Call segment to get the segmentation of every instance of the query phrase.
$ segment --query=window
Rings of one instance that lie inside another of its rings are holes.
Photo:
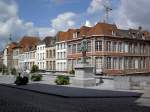
[[[127,54],[129,50],[129,46],[127,42],[125,44],[125,51]]]
[[[119,58],[119,70],[122,70],[123,68],[123,59],[121,58]]]
[[[114,59],[113,57],[113,69],[118,69],[118,66],[116,65],[118,65],[116,56]]]
[[[113,51],[117,51],[117,42],[113,42]]]
[[[81,32],[76,32],[74,33],[73,34],[73,38],[78,38],[78,37],[80,33]]]
[[[111,57],[107,57],[107,69],[111,69]]]
[[[97,59],[96,57],[96,68],[98,69],[102,69],[102,57],[98,57]]]
[[[78,43],[77,46],[77,52],[80,53],[81,51],[81,43]]]
[[[72,49],[72,53],[76,53],[76,44],[73,44]]]
[[[112,36],[116,36],[116,32],[112,30]]]
[[[102,51],[102,42],[103,41],[99,40],[95,42],[95,50],[98,51]]]
[[[72,51],[72,45],[68,45],[68,53],[70,53],[71,55]]]
[[[91,41],[88,41],[88,52],[91,52]]]
[[[73,38],[77,38],[76,35],[76,33],[73,33]]]
[[[106,47],[107,51],[111,51],[111,42],[109,41],[106,42]]]
[[[132,43],[129,43],[129,53],[132,53]]]
[[[55,58],[55,50],[53,50],[53,58]]]
[[[123,52],[123,47],[122,44],[123,46],[122,42],[119,42],[118,45],[118,52]]]
[[[46,58],[50,58],[48,56],[48,51],[46,51]]]

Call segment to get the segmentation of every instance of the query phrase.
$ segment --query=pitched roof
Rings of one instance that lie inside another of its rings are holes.
[[[132,29],[126,30],[122,29],[118,29],[116,25],[115,24],[101,23],[97,23],[95,26],[91,27],[82,26],[80,29],[69,29],[68,31],[64,32],[59,32],[57,35],[57,41],[63,41],[72,40],[73,38],[73,33],[77,32],[78,36],[77,38],[79,38],[80,37],[81,39],[84,34],[87,37],[89,37],[97,35],[113,36],[120,36],[124,38],[133,38],[135,35],[135,38],[139,39],[141,38],[145,38],[147,40],[149,39],[150,40],[149,32],[145,31],[141,31],[143,30],[141,28],[137,29]],[[114,31],[114,35],[113,33]]]
[[[35,48],[36,45],[40,42],[40,38],[39,37],[25,36],[20,40],[19,45],[22,49],[24,51],[28,51],[31,47],[32,45],[32,49]]]
[[[91,29],[87,34],[87,36],[98,35],[112,35],[112,31],[116,31],[117,30],[117,26],[113,24],[102,23],[98,23],[93,27]]]
[[[55,45],[55,43],[56,39],[54,37],[48,36],[44,38],[41,42],[42,45],[43,43],[46,44],[46,47],[50,47]]]
[[[7,47],[8,51],[7,54],[10,55],[12,55],[13,49],[14,48],[19,44],[15,42],[12,42],[8,44],[8,49]]]
[[[58,32],[56,37],[56,41],[66,41],[68,38],[68,32],[64,32],[60,31],[61,32]]]

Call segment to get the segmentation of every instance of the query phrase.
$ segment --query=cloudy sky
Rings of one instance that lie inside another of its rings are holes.
[[[14,41],[18,41],[21,37],[25,35],[36,36],[40,36],[41,38],[48,35],[55,35],[58,31],[62,30],[63,31],[67,30],[69,28],[78,28],[82,25],[91,26],[95,24],[100,21],[102,22],[104,19],[104,4],[106,4],[112,8],[113,9],[110,14],[110,18],[109,21],[110,23],[114,23],[120,28],[137,28],[137,27],[142,25],[143,29],[150,30],[150,7],[149,9],[150,0],[108,0],[110,1],[104,0],[0,0],[0,40],[1,38],[0,45],[0,49],[4,48],[5,44],[8,42],[10,34],[12,35],[12,40]]]

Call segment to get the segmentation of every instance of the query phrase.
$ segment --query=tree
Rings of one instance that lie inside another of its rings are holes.
[[[37,65],[33,65],[31,70],[31,74],[32,73],[38,72],[39,68]]]
[[[18,74],[17,73],[16,69],[14,68],[11,69],[11,74],[14,75]]]

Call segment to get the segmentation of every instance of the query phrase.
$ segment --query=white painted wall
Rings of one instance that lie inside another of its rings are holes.
[[[67,71],[67,43],[65,42],[57,42],[56,45],[56,71]]]
[[[36,58],[36,65],[38,65],[39,69],[46,70],[46,45],[44,44],[39,44],[38,46],[37,44]]]

